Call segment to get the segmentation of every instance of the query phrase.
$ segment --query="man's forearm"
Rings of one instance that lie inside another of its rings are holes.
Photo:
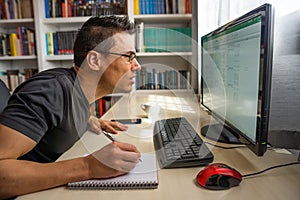
[[[10,159],[0,161],[0,199],[12,197],[33,192],[55,187],[61,185],[63,185],[69,182],[84,180],[89,178],[89,168],[87,162],[85,162],[85,158],[77,158],[75,159],[51,163],[46,163],[46,164],[20,160]]]

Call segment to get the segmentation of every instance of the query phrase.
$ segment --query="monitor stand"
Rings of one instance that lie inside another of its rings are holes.
[[[210,125],[207,125],[201,128],[201,134],[205,137],[212,140],[225,143],[232,144],[242,144],[239,140],[238,138],[239,137],[234,134],[227,128],[224,125],[220,124],[214,124]]]

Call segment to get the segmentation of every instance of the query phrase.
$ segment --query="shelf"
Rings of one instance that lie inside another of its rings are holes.
[[[188,22],[192,20],[192,14],[147,14],[143,15],[134,15],[134,19],[146,22],[160,22],[160,24],[163,19],[163,21],[174,22],[182,22],[186,21]]]
[[[11,28],[15,28],[19,26],[20,26],[20,24],[24,25],[29,24],[31,25],[34,24],[34,19],[32,18],[28,18],[24,19],[14,19],[0,20],[0,26],[1,28],[5,28],[9,29]]]
[[[27,18],[23,19],[10,19],[0,20],[0,24],[7,24],[22,23],[33,23],[34,21],[34,19],[32,18]]]
[[[137,56],[140,57],[144,57],[159,56],[192,56],[192,52],[170,52],[172,53],[168,52],[144,52],[142,53],[137,53]]]
[[[190,21],[192,18],[192,14],[156,14],[154,15],[134,15],[134,19],[138,20],[142,20],[146,22],[149,21],[154,21],[152,22],[164,20],[171,21]],[[45,24],[55,24],[60,23],[58,24],[77,23],[82,23],[89,19],[92,16],[85,16],[83,17],[64,17],[48,18],[44,18],[42,22]]]
[[[76,23],[82,23],[86,21],[86,20],[90,18],[90,16],[87,16],[83,17],[63,17],[47,18],[43,19],[42,23],[43,22],[45,24],[59,24]]]
[[[151,52],[147,53],[137,53],[137,56],[140,57],[149,57],[153,56],[153,57],[157,56],[157,57],[174,56],[184,56],[184,57],[188,56],[192,56],[192,52],[171,52],[173,53],[165,52],[157,52],[152,53]],[[47,56],[46,55],[45,60],[50,61],[70,60],[73,60],[73,55],[57,55],[53,56]]]
[[[47,56],[46,55],[45,60],[50,61],[61,61],[65,60],[63,61],[69,60],[73,60],[73,54],[71,55],[61,55]]]
[[[35,55],[32,55],[28,56],[0,56],[0,60],[10,60],[8,61],[17,60],[30,60],[37,59],[37,56]]]
[[[87,21],[90,17],[93,17],[91,16],[83,16],[81,17],[61,17],[49,18],[45,18],[41,21],[45,24],[62,24],[79,23],[83,23]],[[122,16],[124,15],[120,15],[118,16]]]

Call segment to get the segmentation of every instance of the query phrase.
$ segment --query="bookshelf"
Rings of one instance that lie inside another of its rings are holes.
[[[35,30],[36,48],[36,55],[24,56],[13,56],[15,57],[4,56],[0,57],[0,71],[8,69],[18,69],[22,70],[27,67],[33,67],[41,71],[52,68],[63,67],[72,67],[73,54],[57,55],[47,55],[47,47],[45,35],[48,32],[71,31],[78,30],[81,26],[90,16],[84,16],[46,17],[45,3],[49,0],[32,0],[33,4],[33,18],[19,19],[0,20],[0,31],[11,32],[21,25],[28,26]],[[196,30],[197,22],[197,6],[193,6],[198,3],[195,1],[191,1],[193,4],[191,13],[162,14],[139,14],[135,13],[134,2],[137,0],[123,0],[126,2],[125,7],[125,14],[127,14],[131,20],[137,24],[143,22],[145,27],[166,28],[182,27],[191,28],[192,31],[191,36],[194,40],[197,34]],[[191,50],[183,52],[138,52],[138,60],[142,66],[154,63],[172,68],[178,71],[187,70],[190,74],[190,79],[189,81],[193,89],[197,90],[198,84],[198,76],[196,59],[193,43],[191,49]]]
[[[45,5],[45,0],[43,1],[33,0],[34,4],[36,29],[36,34],[38,54],[38,61],[39,71],[51,68],[60,67],[68,67],[72,66],[73,55],[46,55],[47,49],[45,39],[45,35],[47,32],[60,31],[68,31],[77,30],[90,16],[64,17],[52,17],[46,18]],[[127,14],[132,21],[136,23],[143,22],[146,27],[160,27],[162,28],[170,26],[177,27],[189,27],[193,30],[194,23],[193,22],[194,18],[192,13],[184,14],[134,14],[134,1],[126,1]],[[193,53],[192,50],[187,52],[138,52],[138,61],[143,65],[156,62],[162,65],[169,66],[177,70],[186,70],[190,72],[195,71],[193,66],[197,66],[191,62],[193,62]],[[197,79],[195,74],[191,74],[191,78],[190,82],[193,88],[197,90]],[[179,64],[175,67],[174,63]]]
[[[176,2],[182,5],[185,3],[185,5],[180,7],[186,8],[180,11],[179,10],[165,9],[162,14],[160,9],[156,7],[152,8],[150,4],[145,1],[136,0],[129,4],[129,12],[133,13],[132,18],[136,25],[137,33],[136,44],[136,48],[138,51],[138,60],[142,67],[142,71],[148,72],[148,78],[141,77],[142,80],[137,80],[137,89],[143,88],[150,89],[162,89],[166,88],[173,89],[192,89],[197,92],[198,86],[197,58],[194,56],[197,55],[197,10],[194,6],[198,3],[195,1],[186,1],[181,0]],[[162,74],[171,71],[175,72],[175,81],[177,81],[178,86],[174,88],[174,78],[166,77]],[[176,1],[168,0],[164,1],[153,1],[161,5],[166,7],[168,2],[174,5]],[[178,84],[182,83],[179,79],[184,79],[184,82],[188,82],[189,87],[180,87]],[[179,73],[183,71],[189,74],[184,77]],[[140,31],[144,37],[141,43],[139,35]],[[155,41],[153,45],[153,39],[150,35],[154,35],[156,43]],[[153,76],[151,72],[156,71],[158,73]],[[179,48],[171,45],[178,43]],[[188,9],[187,7],[189,3],[193,4]],[[142,76],[145,76],[145,72],[142,72]],[[141,7],[140,3],[146,4]],[[158,82],[158,87],[154,85]],[[162,35],[161,39],[158,35]],[[152,45],[150,49],[148,45]],[[138,7],[136,4],[138,1]],[[167,79],[173,79],[168,81]]]
[[[12,4],[13,1],[0,1],[0,5],[2,9],[0,19],[0,78],[4,81],[11,91],[19,84],[26,79],[29,71],[37,71],[37,59],[35,45],[36,44],[34,31],[35,27],[35,20],[31,0],[24,0],[20,1],[16,1]],[[13,77],[8,77],[12,71],[14,72]],[[8,82],[14,80],[14,83],[10,83]]]

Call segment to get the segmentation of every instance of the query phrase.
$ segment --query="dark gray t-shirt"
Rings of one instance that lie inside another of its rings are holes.
[[[76,79],[76,74],[73,68],[68,69],[60,68],[44,71],[34,76],[29,80],[19,86],[14,92],[9,101],[8,105],[0,115],[0,123],[18,131],[37,142],[37,145],[27,154],[18,159],[22,159],[40,162],[54,162],[58,157],[72,146],[88,128],[88,120],[90,116],[89,108],[89,104]]]

